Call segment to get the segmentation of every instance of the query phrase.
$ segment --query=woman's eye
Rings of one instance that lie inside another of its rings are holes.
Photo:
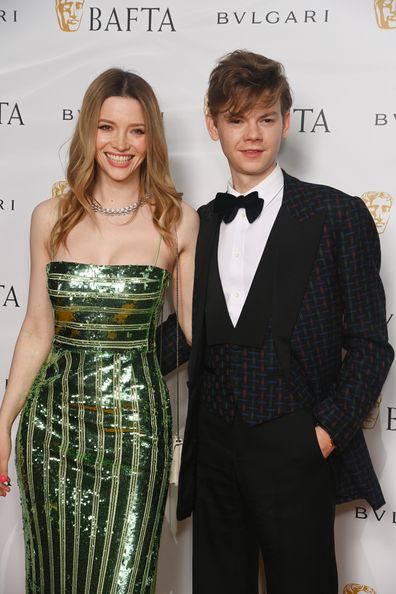
[[[110,125],[104,124],[100,125],[99,125],[98,129],[99,127],[100,130],[107,131],[111,129]]]
[[[137,129],[133,129],[132,132],[134,134],[140,135],[144,135],[145,134],[145,130],[141,128],[135,128]]]

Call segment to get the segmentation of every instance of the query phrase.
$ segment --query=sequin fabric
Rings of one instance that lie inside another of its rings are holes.
[[[55,333],[52,350],[34,382],[21,415],[17,438],[17,470],[22,503],[26,554],[26,592],[30,594],[151,594],[155,592],[156,565],[171,461],[171,417],[169,396],[159,368],[155,350],[155,332],[169,278],[169,272],[156,266],[120,265],[100,266],[67,262],[51,262],[47,267],[49,295],[54,309]]]

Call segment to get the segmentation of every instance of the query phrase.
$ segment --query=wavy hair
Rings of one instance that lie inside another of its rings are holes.
[[[220,112],[229,111],[234,114],[240,114],[248,112],[259,101],[263,101],[268,107],[274,105],[279,98],[283,118],[292,105],[292,94],[282,64],[259,54],[244,50],[235,50],[221,58],[210,74],[209,83],[206,99],[206,113],[211,115],[215,121]]]
[[[155,200],[153,215],[154,224],[169,247],[174,246],[174,229],[181,217],[181,202],[182,194],[177,192],[171,177],[162,115],[155,95],[150,85],[141,77],[133,73],[112,67],[98,76],[89,86],[84,96],[80,113],[70,145],[67,178],[68,189],[60,200],[59,209],[59,216],[51,232],[49,244],[49,250],[52,258],[61,245],[66,246],[69,233],[85,215],[92,216],[90,201],[96,177],[96,164],[95,160],[97,127],[102,104],[108,97],[127,97],[135,99],[140,103],[144,116],[147,140],[147,150],[146,157],[140,167],[140,176],[139,199],[148,194]]]

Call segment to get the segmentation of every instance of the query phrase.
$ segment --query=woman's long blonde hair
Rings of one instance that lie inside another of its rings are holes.
[[[153,222],[169,247],[174,245],[174,230],[181,217],[181,194],[176,191],[169,169],[169,163],[162,116],[156,97],[151,87],[146,81],[136,74],[113,67],[99,75],[90,85],[85,94],[77,124],[71,141],[67,174],[68,189],[64,197],[60,199],[59,216],[51,232],[49,246],[50,254],[53,258],[61,245],[66,246],[68,234],[86,214],[91,215],[90,197],[92,194],[96,176],[96,164],[95,160],[97,127],[102,104],[109,97],[129,97],[135,99],[140,103],[144,116],[147,141],[147,155],[140,167],[140,198],[149,194],[154,201]]]

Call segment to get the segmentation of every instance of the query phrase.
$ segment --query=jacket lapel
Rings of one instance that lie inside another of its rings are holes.
[[[312,198],[305,196],[299,181],[284,172],[285,185],[282,206],[278,216],[276,233],[274,238],[275,248],[274,278],[272,308],[272,328],[275,345],[285,378],[289,379],[290,369],[290,341],[320,242],[326,213],[311,202]],[[213,212],[213,202],[199,209],[201,220],[196,252],[193,312],[193,344],[189,367],[190,382],[194,384],[200,371],[200,361],[204,348],[204,324],[205,306],[209,273],[209,263],[215,246],[221,218]]]
[[[285,378],[289,379],[290,369],[290,341],[317,252],[322,233],[325,216],[325,210],[314,209],[313,205],[298,194],[298,181],[284,173],[285,179],[284,195],[277,232],[277,252],[274,277],[274,286],[272,310],[273,316],[273,334],[277,352]]]
[[[193,304],[193,346],[189,366],[190,381],[194,381],[196,372],[199,371],[199,360],[202,355],[204,348],[203,342],[204,336],[204,320],[206,299],[209,271],[209,263],[216,245],[216,239],[219,231],[220,221],[220,216],[213,212],[213,204],[210,203],[200,209],[200,229],[197,241],[196,251]]]

